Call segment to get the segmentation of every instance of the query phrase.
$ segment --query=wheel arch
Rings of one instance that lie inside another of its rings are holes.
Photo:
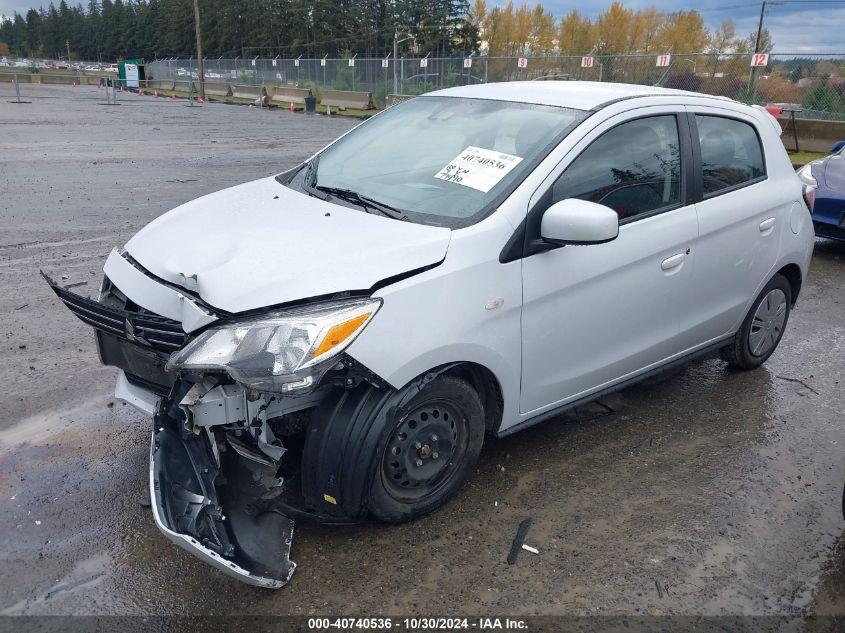
[[[448,372],[468,380],[475,388],[485,405],[486,430],[490,433],[497,432],[502,423],[510,419],[518,413],[521,375],[521,363],[512,361],[492,346],[464,343],[434,348],[404,364],[392,366],[377,361],[370,364],[366,363],[364,358],[356,358],[355,349],[349,349],[349,355],[366,366],[371,371],[395,389],[400,390],[429,374]],[[518,347],[512,352],[518,358]]]
[[[463,379],[470,383],[476,391],[481,399],[484,408],[485,428],[488,434],[495,433],[500,426],[503,419],[504,405],[504,399],[501,384],[493,371],[480,363],[469,361],[459,361],[441,365],[421,373],[406,384],[410,384],[423,378],[430,376],[448,375]]]
[[[789,263],[779,269],[776,274],[779,274],[785,277],[789,281],[791,292],[791,303],[793,307],[796,302],[802,286],[802,275],[800,267],[794,263]]]

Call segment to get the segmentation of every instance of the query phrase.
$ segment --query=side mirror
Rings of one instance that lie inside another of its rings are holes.
[[[597,244],[612,241],[618,236],[619,230],[618,214],[612,209],[606,206],[583,200],[573,198],[557,202],[546,210],[541,221],[541,236],[544,241],[555,245],[578,244]]]

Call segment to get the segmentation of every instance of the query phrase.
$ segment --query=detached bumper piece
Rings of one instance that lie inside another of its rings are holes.
[[[288,583],[297,565],[289,559],[294,521],[276,511],[261,511],[260,491],[246,468],[227,469],[225,475],[218,466],[208,435],[185,434],[160,404],[151,440],[150,463],[150,493],[154,518],[159,529],[174,543],[223,572],[251,585],[275,589]]]

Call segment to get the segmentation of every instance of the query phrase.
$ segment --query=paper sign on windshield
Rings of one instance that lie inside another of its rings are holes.
[[[521,157],[476,147],[468,147],[434,176],[439,179],[469,187],[486,193],[491,189],[521,161]]]

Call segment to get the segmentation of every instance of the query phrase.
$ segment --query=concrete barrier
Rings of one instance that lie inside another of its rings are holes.
[[[244,99],[256,104],[263,103],[263,105],[267,105],[269,101],[264,86],[257,85],[231,84],[232,93],[232,97],[240,99]]]
[[[387,96],[386,103],[388,107],[408,100],[414,98],[415,95],[397,94],[388,94]]]
[[[146,80],[146,87],[150,89],[163,91],[170,90],[174,90],[174,86],[175,82],[171,79],[164,80],[158,79],[159,80],[153,79],[149,80]]]
[[[841,121],[807,120],[798,118],[795,122],[797,131],[799,150],[828,152],[836,141],[845,140],[845,122]],[[794,140],[792,122],[787,118],[783,117],[778,119],[783,131],[781,138],[786,148],[790,150],[794,149]]]
[[[212,96],[213,97],[228,97],[232,95],[232,90],[229,84],[221,82],[213,82],[205,81],[205,91],[206,97]]]
[[[69,85],[80,82],[80,77],[73,75],[38,74],[40,84]]]
[[[368,92],[340,91],[332,90],[321,90],[320,104],[324,106],[332,106],[341,109],[353,108],[354,109],[366,110],[373,109],[373,104],[372,93]]]
[[[287,106],[291,103],[305,105],[305,98],[311,96],[311,90],[292,86],[276,85],[277,86],[268,86],[268,90],[271,103]]]
[[[194,85],[194,93],[197,94],[198,92],[198,85],[191,80],[174,80],[172,90],[176,91],[181,93],[190,94],[191,90],[192,82]]]
[[[17,78],[17,83],[32,83],[31,74],[27,73],[17,73],[6,71],[2,71],[0,74],[0,82],[7,82],[11,83]]]

